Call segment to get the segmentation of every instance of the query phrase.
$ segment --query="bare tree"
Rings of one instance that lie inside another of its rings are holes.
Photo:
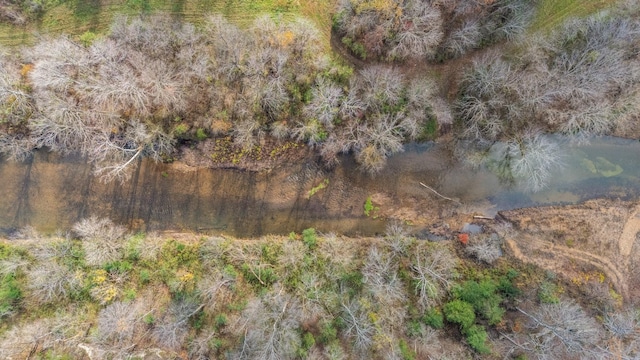
[[[96,216],[81,221],[75,224],[73,229],[83,241],[82,245],[85,252],[85,257],[88,264],[94,266],[100,266],[106,263],[121,259],[124,255],[125,228],[115,225],[111,220],[104,218],[99,220]]]
[[[406,300],[406,296],[402,282],[398,275],[398,261],[389,254],[381,250],[374,246],[369,251],[362,270],[363,280],[367,287],[372,293],[375,299],[386,306],[398,306]]]
[[[274,289],[261,298],[254,299],[248,304],[247,309],[243,312],[241,329],[244,333],[244,339],[241,348],[234,354],[234,358],[243,359],[262,359],[271,360],[295,357],[295,351],[299,348],[301,341],[298,331],[301,324],[301,306],[297,299],[278,289]]]
[[[392,68],[380,66],[369,66],[360,71],[358,76],[353,78],[350,91],[356,93],[367,108],[376,111],[382,111],[385,105],[395,105],[401,98],[404,87],[404,79],[401,73],[397,70]]]
[[[409,235],[409,229],[400,221],[393,221],[388,223],[385,230],[385,240],[392,252],[393,256],[397,257],[400,256],[406,256],[410,248],[411,243],[415,240]]]
[[[375,329],[374,325],[368,315],[366,310],[358,300],[354,299],[346,303],[342,303],[341,319],[345,322],[344,334],[351,339],[356,350],[363,352],[367,352],[371,347],[374,341]]]
[[[326,137],[326,131],[321,123],[314,119],[311,119],[304,122],[299,122],[297,127],[292,130],[292,136],[296,141],[306,142],[310,146],[314,146],[320,144]]]
[[[139,321],[139,315],[133,303],[128,303],[117,301],[102,309],[98,315],[98,337],[101,342],[124,347],[128,347],[132,344],[134,332]]]
[[[614,336],[623,339],[631,337],[638,337],[639,335],[638,330],[640,330],[640,316],[637,310],[632,308],[629,308],[625,310],[606,314],[604,321],[605,328]]]
[[[180,349],[183,345],[189,330],[189,319],[200,311],[204,306],[185,299],[173,301],[170,305],[169,308],[154,326],[152,334],[157,343],[165,347],[172,349]]]
[[[412,271],[412,276],[416,283],[415,288],[415,292],[418,299],[418,304],[423,308],[437,305],[438,301],[443,297],[453,284],[453,280],[456,276],[456,262],[454,257],[447,249],[439,247],[432,249],[424,247],[418,247],[415,251],[415,257],[412,261],[411,267]]]
[[[531,313],[519,308],[520,312],[530,319],[528,336],[531,345],[516,343],[524,349],[531,351],[540,358],[584,358],[591,355],[591,350],[602,340],[601,326],[592,318],[587,315],[581,307],[572,301],[563,300],[556,304],[543,304]]]
[[[31,138],[20,135],[13,136],[5,134],[0,134],[0,154],[5,155],[8,160],[17,161],[22,161],[26,160],[32,156],[32,152],[35,146]]]
[[[400,19],[400,27],[397,34],[394,39],[394,45],[389,52],[391,57],[403,59],[406,58],[414,58],[418,59],[428,57],[432,57],[443,38],[443,32],[442,28],[443,22],[442,16],[440,10],[429,3],[430,2],[415,0],[405,2],[403,14]]]
[[[57,340],[52,332],[51,325],[51,319],[39,319],[32,322],[18,324],[10,329],[1,337],[0,344],[0,352],[8,359],[14,358],[17,359],[28,358],[30,353],[36,351],[39,347],[48,348],[52,348]]]
[[[224,295],[228,293],[230,287],[231,287],[235,284],[236,280],[235,278],[225,273],[213,269],[212,273],[206,275],[197,285],[199,295],[207,309],[214,310],[220,299],[224,299]]]
[[[135,120],[128,123],[123,132],[116,136],[105,133],[101,133],[93,139],[92,146],[88,151],[89,157],[94,163],[94,172],[106,182],[116,179],[125,180],[129,178],[134,161],[147,157],[157,161],[161,160],[162,156],[170,153],[173,148],[174,140],[172,136],[167,134],[158,127],[153,125],[150,127],[141,122]]]
[[[339,87],[332,84],[328,81],[320,78],[312,89],[312,99],[310,103],[306,105],[305,110],[307,114],[316,118],[325,128],[330,129],[334,126],[334,122],[340,108],[340,101],[343,95],[343,91]]]
[[[33,300],[36,304],[44,304],[62,300],[72,291],[79,289],[81,285],[81,279],[79,275],[72,272],[66,266],[58,264],[55,262],[41,263],[26,271],[27,279],[27,287],[29,291],[28,297]]]
[[[494,262],[503,255],[502,248],[501,250],[502,239],[497,234],[494,233],[490,234],[480,234],[472,236],[468,246],[464,250],[471,254],[479,260],[490,264]]]
[[[477,21],[471,20],[463,23],[462,27],[453,31],[448,37],[443,46],[448,55],[452,57],[458,57],[464,54],[468,51],[479,46],[482,36],[480,25]]]

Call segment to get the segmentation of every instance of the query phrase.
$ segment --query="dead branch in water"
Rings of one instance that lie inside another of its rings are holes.
[[[419,184],[426,188],[430,190],[435,194],[440,197],[446,200],[448,200],[456,203],[461,205],[463,204],[459,201],[445,196],[437,192],[436,190],[421,182],[419,182]]]

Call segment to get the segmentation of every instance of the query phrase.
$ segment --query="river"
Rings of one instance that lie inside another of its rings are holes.
[[[147,231],[162,230],[195,231],[206,233],[224,233],[242,237],[287,233],[313,227],[322,232],[332,232],[351,235],[372,235],[382,233],[387,225],[384,216],[364,216],[363,205],[367,197],[386,200],[380,214],[391,213],[392,208],[417,208],[412,217],[438,216],[426,210],[435,201],[442,201],[418,183],[423,182],[447,197],[455,198],[465,204],[480,204],[485,216],[493,216],[499,210],[550,204],[570,204],[597,197],[624,198],[637,198],[640,193],[640,142],[608,137],[592,139],[588,144],[575,144],[554,136],[560,145],[564,166],[555,170],[547,188],[537,193],[527,193],[517,184],[507,184],[485,167],[473,169],[452,158],[446,147],[432,143],[407,145],[404,152],[390,158],[388,166],[379,174],[373,177],[363,174],[349,156],[344,156],[340,165],[329,171],[312,161],[282,166],[271,171],[257,172],[222,169],[189,168],[181,164],[159,164],[143,159],[128,182],[104,184],[93,175],[91,168],[82,158],[70,156],[64,158],[39,150],[30,161],[23,163],[0,161],[0,228],[7,232],[29,225],[43,232],[68,229],[78,220],[90,216],[106,217],[135,229]],[[323,182],[328,185],[310,196],[310,190]],[[396,211],[397,217],[403,219],[402,211]]]

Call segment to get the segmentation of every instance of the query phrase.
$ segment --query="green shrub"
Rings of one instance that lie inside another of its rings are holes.
[[[415,360],[416,356],[416,354],[408,345],[404,339],[399,340],[399,347],[401,354],[402,358],[405,360]]]
[[[349,37],[346,36],[342,38],[342,43],[361,59],[366,60],[367,56],[367,53],[365,48],[363,44],[357,41],[352,41],[354,40]]]
[[[305,332],[302,337],[302,341],[299,348],[298,348],[296,352],[298,356],[298,357],[303,358],[303,359],[307,357],[310,349],[314,346],[316,342],[314,337],[312,333],[308,332]]]
[[[219,314],[215,316],[214,322],[215,328],[217,331],[224,327],[228,324],[228,319],[226,315],[224,314]]]
[[[96,34],[90,31],[87,31],[80,35],[79,39],[83,46],[88,47],[92,45],[95,40],[96,40],[97,36]]]
[[[379,208],[373,205],[371,196],[368,196],[366,200],[364,206],[364,213],[368,218],[374,212],[379,210]]]
[[[132,262],[137,262],[140,258],[140,245],[144,242],[145,236],[142,232],[131,237],[127,243],[125,247],[125,259],[126,259]]]
[[[431,326],[432,328],[439,329],[444,326],[444,318],[442,312],[437,308],[429,308],[425,313],[422,319],[425,324]]]
[[[0,282],[0,319],[6,315],[11,313],[22,297],[22,293],[20,289],[18,280],[16,278],[15,274],[9,274],[4,276]]]
[[[235,279],[236,278],[238,274],[236,270],[233,265],[227,264],[223,269],[223,273],[226,275]]]
[[[206,315],[204,311],[199,311],[196,315],[191,318],[190,321],[191,324],[194,329],[199,330],[203,327],[206,320]]]
[[[302,231],[302,238],[304,243],[309,249],[310,250],[314,250],[317,246],[317,237],[316,232],[314,228],[309,228]]]
[[[500,306],[503,299],[497,292],[497,284],[491,279],[478,282],[472,280],[466,281],[454,291],[456,297],[472,305],[476,313],[488,320],[490,324],[494,325],[500,322],[505,311]]]
[[[329,321],[327,321],[321,326],[318,340],[321,344],[326,345],[336,340],[338,332],[333,322]]]
[[[224,342],[222,339],[216,338],[215,337],[210,340],[209,344],[213,349],[218,350],[224,346]]]
[[[277,281],[277,277],[273,269],[268,267],[262,267],[258,266],[254,267],[246,263],[241,265],[240,269],[243,273],[243,277],[253,286],[259,288],[266,288],[271,286]]]
[[[180,268],[191,269],[195,270],[195,269],[199,268],[200,262],[198,247],[197,245],[189,245],[181,243],[172,239],[163,244],[161,249],[159,259],[159,266],[162,268],[170,269],[175,271]]]
[[[74,358],[70,355],[68,353],[64,353],[58,352],[62,350],[45,350],[47,351],[42,354],[41,355],[41,359],[46,360],[73,360]]]
[[[424,325],[418,320],[413,320],[407,321],[407,327],[406,332],[407,336],[415,338],[416,337],[422,336],[424,333]]]
[[[348,289],[349,296],[352,296],[358,293],[362,290],[364,284],[363,280],[363,276],[361,272],[357,271],[353,271],[351,272],[346,272],[341,275],[339,281],[341,287]]]
[[[464,331],[466,339],[471,348],[479,353],[483,354],[487,354],[492,352],[486,343],[487,338],[487,334],[485,330],[482,326],[478,325],[473,325]]]
[[[551,304],[555,304],[559,303],[559,297],[558,297],[561,292],[558,286],[553,283],[548,281],[545,281],[540,284],[538,291],[538,298],[541,303]]]
[[[104,265],[103,269],[109,273],[118,273],[122,274],[126,273],[131,270],[132,270],[133,266],[130,262],[126,261],[113,261],[115,262],[111,262]]]
[[[518,275],[517,271],[511,269],[507,274],[499,279],[499,283],[497,289],[502,295],[508,299],[515,299],[522,292],[515,285],[513,281]]]
[[[272,265],[278,265],[278,259],[280,255],[281,251],[281,245],[274,243],[266,243],[261,246],[261,258],[263,261]]]
[[[146,284],[150,282],[151,275],[149,271],[150,270],[142,269],[139,274],[139,279],[141,284]]]
[[[188,125],[182,123],[177,125],[176,125],[173,131],[174,131],[174,135],[179,138],[185,135],[185,134],[189,129]]]
[[[437,120],[435,116],[430,116],[423,126],[420,134],[418,137],[418,139],[423,141],[434,140],[437,136],[438,125]]]
[[[465,301],[457,299],[445,304],[444,309],[444,314],[446,317],[447,321],[458,324],[464,330],[470,328],[475,321],[475,314],[473,306],[469,303]]]
[[[200,141],[202,141],[208,138],[208,135],[204,129],[200,128],[198,128],[195,135],[197,140]]]
[[[129,301],[131,301],[135,299],[137,295],[136,290],[131,288],[127,288],[129,289],[125,289],[124,294],[124,298]]]
[[[172,292],[188,292],[192,290],[197,282],[201,273],[201,264],[199,254],[199,244],[190,245],[181,243],[171,239],[162,246],[158,259],[158,263],[154,267],[156,273],[161,281],[168,285]]]

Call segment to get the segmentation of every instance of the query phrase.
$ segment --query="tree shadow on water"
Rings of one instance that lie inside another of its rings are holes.
[[[27,160],[25,162],[25,170],[21,185],[17,190],[16,199],[13,206],[15,213],[13,223],[15,227],[23,227],[29,224],[32,213],[31,209],[30,198],[32,188],[37,188],[37,181],[35,178],[33,173],[34,157],[32,156]]]

